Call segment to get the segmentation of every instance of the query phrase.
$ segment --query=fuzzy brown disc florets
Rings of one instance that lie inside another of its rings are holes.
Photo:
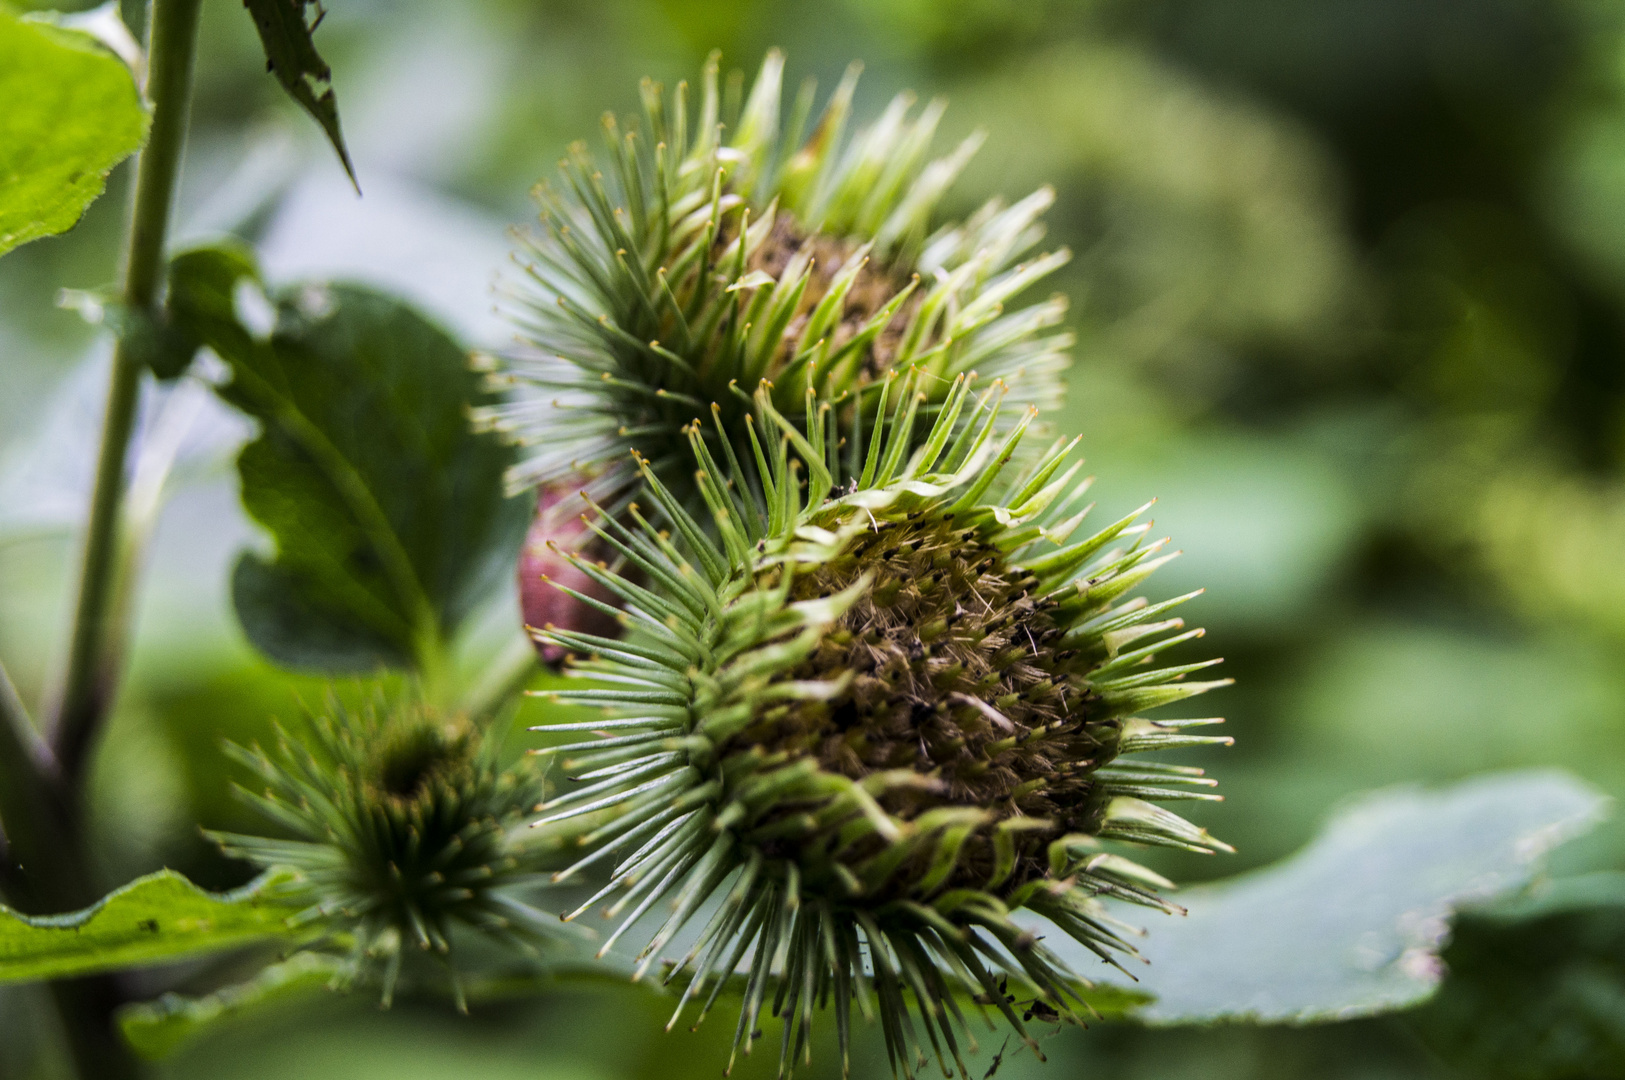
[[[1121,723],[1115,718],[1096,719],[1098,698],[1087,688],[1088,661],[1077,651],[1062,647],[1065,630],[1053,616],[1054,603],[1034,596],[1035,578],[1009,567],[1002,552],[971,529],[955,528],[951,517],[927,516],[880,526],[854,542],[848,551],[794,581],[791,594],[799,601],[835,595],[868,574],[870,586],[790,678],[824,681],[852,673],[846,692],[831,700],[798,702],[740,733],[739,742],[772,753],[815,756],[821,769],[858,780],[882,770],[908,770],[934,782],[887,792],[881,802],[904,820],[940,806],[973,806],[1006,818],[1039,819],[1025,837],[1012,886],[1046,872],[1040,853],[1054,836],[1098,828],[1101,806],[1091,774],[1116,755]],[[965,873],[984,880],[985,860],[967,851]]]
[[[781,338],[781,343],[767,377],[771,379],[792,360],[812,312],[825,297],[838,276],[864,246],[863,239],[807,230],[789,212],[777,213],[768,234],[747,260],[747,271],[759,271],[779,281],[796,256],[804,251],[811,253],[806,287]],[[843,300],[837,322],[827,332],[831,356],[838,353],[917,276],[911,267],[890,259],[865,259]],[[906,298],[864,351],[856,385],[863,385],[892,368],[905,334],[922,300],[918,288]],[[719,260],[737,239],[736,232],[720,231],[717,246]],[[922,348],[935,343],[935,333],[922,339]]]

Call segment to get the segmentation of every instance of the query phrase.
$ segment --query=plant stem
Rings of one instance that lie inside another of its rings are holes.
[[[77,791],[92,747],[116,688],[121,650],[115,646],[123,629],[113,616],[119,529],[126,482],[126,462],[137,413],[143,361],[129,339],[121,339],[115,350],[95,480],[79,576],[78,594],[67,664],[52,742],[66,786]],[[148,94],[154,109],[148,144],[140,154],[124,266],[123,301],[132,312],[154,313],[164,270],[164,246],[188,119],[200,0],[153,0],[148,38]]]
[[[462,707],[472,721],[483,726],[497,715],[507,703],[515,698],[538,670],[538,661],[534,647],[527,635],[516,634],[507,646],[484,669],[463,697]]]
[[[80,891],[71,857],[73,847],[51,753],[35,729],[4,667],[0,664],[0,821],[6,829],[5,868],[8,897],[15,905],[53,906],[51,893],[62,892],[63,907],[71,907],[75,902],[70,893]],[[65,887],[52,888],[50,883],[61,883]],[[8,895],[22,890],[26,895]]]
[[[128,452],[135,425],[144,361],[128,336],[116,344],[82,560],[68,659],[52,737],[53,755],[42,753],[13,691],[2,700],[7,774],[0,781],[9,790],[19,778],[27,794],[1,808],[11,856],[32,861],[23,877],[31,903],[66,911],[94,900],[94,879],[82,819],[87,764],[115,692],[128,622],[118,614],[120,530],[123,517]],[[164,247],[188,119],[200,0],[152,0],[148,36],[148,96],[154,110],[149,139],[139,158],[123,270],[123,301],[131,311],[155,316],[164,269]],[[77,1073],[84,1080],[138,1080],[143,1071],[116,1028],[115,1011],[125,998],[116,980],[103,976],[52,982],[51,989]]]
[[[68,1049],[80,1080],[141,1080],[146,1071],[129,1049],[115,1023],[115,1012],[125,999],[119,983],[113,976],[102,975],[51,982],[50,992],[62,1021]]]
[[[65,799],[52,754],[35,729],[6,670],[0,664],[0,820],[7,830],[0,857],[7,861],[0,876],[8,901],[30,910],[62,911],[85,905],[95,892],[82,840]],[[50,989],[67,1035],[68,1047],[80,1077],[139,1080],[141,1069],[114,1028],[112,1016],[123,999],[116,979],[106,975],[52,982]]]

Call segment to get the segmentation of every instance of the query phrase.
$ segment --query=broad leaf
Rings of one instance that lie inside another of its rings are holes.
[[[353,977],[352,961],[329,953],[301,952],[282,962],[269,965],[246,982],[194,997],[169,992],[154,1001],[127,1005],[118,1012],[118,1023],[127,1041],[143,1057],[157,1060],[168,1056],[223,1023],[266,1007],[319,994]],[[567,948],[558,942],[543,958],[517,969],[458,974],[458,990],[469,1005],[517,1000],[576,986],[630,991],[631,964],[595,960],[589,947]],[[450,1000],[454,994],[448,979],[423,978],[423,967],[417,966],[400,981],[398,993]],[[640,991],[656,995],[670,993],[652,982],[639,983]]]
[[[255,1008],[298,997],[327,986],[344,968],[344,960],[327,954],[303,951],[280,963],[269,965],[247,982],[195,998],[168,992],[155,1001],[127,1006],[119,1011],[118,1022],[127,1042],[143,1057],[155,1059],[167,1056],[214,1024]]]
[[[496,438],[471,431],[466,412],[482,391],[463,349],[440,329],[397,300],[354,286],[301,285],[274,296],[275,324],[269,337],[257,337],[237,317],[235,297],[240,284],[258,281],[252,263],[240,252],[213,247],[180,255],[172,265],[169,304],[171,324],[212,348],[228,365],[232,378],[218,393],[263,425],[237,459],[244,506],[276,541],[274,558],[245,552],[235,569],[232,595],[248,638],[272,659],[289,666],[332,672],[369,670],[385,664],[432,670],[459,622],[510,569],[529,513],[523,499],[504,499],[501,478],[512,452]]]
[[[277,878],[269,875],[238,891],[221,894],[205,892],[174,871],[161,871],[133,881],[83,911],[57,916],[27,916],[0,905],[0,983],[44,980],[117,969],[170,962],[205,953],[238,947],[256,941],[294,936],[286,921],[296,910],[275,898]]]
[[[331,85],[331,69],[315,48],[312,35],[326,13],[319,0],[243,0],[251,15],[263,45],[268,67],[291,97],[322,127],[352,182],[356,182],[355,173],[341,133],[335,95]],[[306,12],[315,8],[314,19]]]
[[[1439,957],[1457,908],[1495,898],[1527,885],[1546,851],[1599,821],[1606,799],[1565,772],[1534,770],[1481,777],[1439,790],[1404,787],[1371,793],[1337,814],[1312,843],[1294,856],[1256,872],[1172,896],[1189,910],[1188,917],[1147,917],[1142,911],[1118,910],[1116,916],[1150,929],[1139,947],[1149,966],[1129,965],[1155,1001],[1135,1015],[1154,1024],[1204,1023],[1223,1020],[1300,1024],[1370,1015],[1416,1006],[1436,992],[1444,969]],[[1045,941],[1085,972],[1100,967],[1090,954],[1050,927]]]
[[[21,19],[0,6],[0,174],[0,255],[25,242],[65,231],[76,223],[89,203],[102,193],[108,171],[143,144],[149,121],[128,67],[88,35]]]

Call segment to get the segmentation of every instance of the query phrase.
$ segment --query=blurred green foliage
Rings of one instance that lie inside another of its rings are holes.
[[[709,47],[750,68],[769,44],[787,49],[791,79],[814,73],[828,89],[851,57],[866,60],[860,115],[903,86],[951,98],[943,143],[980,124],[990,137],[947,209],[1055,183],[1050,240],[1078,253],[1063,282],[1082,341],[1058,430],[1082,432],[1106,515],[1159,495],[1158,520],[1187,551],[1163,586],[1210,588],[1193,608],[1239,685],[1211,704],[1228,714],[1236,748],[1191,759],[1216,769],[1229,800],[1201,819],[1241,854],[1158,864],[1183,881],[1225,875],[1287,855],[1349,793],[1402,779],[1441,780],[1508,765],[1558,764],[1625,795],[1625,13],[1597,0],[854,0],[807,6],[787,0],[465,0],[333,0],[318,43],[332,67],[364,201],[300,200],[305,185],[346,185],[328,149],[268,76],[240,4],[210,0],[180,219],[184,236],[233,229],[250,241],[335,233],[353,250],[282,257],[301,274],[359,266],[345,215],[382,208],[393,184],[456,202],[401,204],[392,251],[426,250],[450,227],[441,204],[492,230],[451,236],[453,250],[501,252],[498,224],[528,218],[527,190],[606,107],[631,111],[638,77],[691,78]],[[1451,1077],[1608,1075],[1619,1068],[1625,908],[1596,906],[1525,923],[1467,924],[1447,959],[1457,969],[1437,1002],[1415,1016],[1310,1029],[1145,1030],[1111,1025],[1056,1036],[1047,1070],[1011,1049],[998,1076]],[[247,878],[198,840],[195,826],[239,823],[218,741],[251,739],[326,690],[319,681],[292,682],[252,656],[226,605],[228,558],[244,540],[265,546],[235,510],[228,461],[198,468],[158,530],[129,683],[98,764],[96,805],[111,884],[165,864],[218,888]],[[542,999],[476,1010],[474,1019],[332,1001],[241,1023],[166,1065],[165,1076],[714,1076],[726,1025],[662,1036],[666,1009],[635,995],[562,987]],[[92,346],[94,332],[51,304],[57,286],[94,287],[113,278],[126,168],[72,233],[19,248],[0,264],[0,461],[17,462],[48,397]],[[33,702],[56,660],[70,543],[62,527],[0,534],[0,649]],[[49,1027],[28,992],[0,995],[0,1075],[53,1077]],[[1559,854],[1558,874],[1625,869],[1625,830],[1615,824]],[[483,297],[486,283],[430,252],[411,271],[430,295]],[[296,229],[292,204],[334,215]],[[831,1075],[834,1054],[818,1052],[809,1076]],[[858,1075],[880,1074],[876,1037]],[[441,317],[483,318],[483,299]],[[0,464],[0,502],[17,496]]]
[[[1562,913],[1513,924],[1471,918],[1458,927],[1447,959],[1456,975],[1436,999],[1407,1019],[1425,1043],[1472,1075],[1491,1080],[1523,1080],[1617,1076],[1625,1069],[1625,923],[1617,904]]]

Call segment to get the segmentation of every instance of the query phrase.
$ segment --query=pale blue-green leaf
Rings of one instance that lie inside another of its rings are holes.
[[[1309,1023],[1372,1015],[1416,1006],[1436,992],[1444,970],[1439,958],[1458,907],[1491,901],[1529,885],[1545,852],[1598,823],[1607,799],[1577,778],[1558,770],[1530,770],[1477,777],[1439,790],[1407,786],[1370,793],[1341,810],[1304,850],[1262,870],[1174,895],[1190,914],[1152,920],[1138,912],[1120,909],[1114,914],[1151,930],[1139,947],[1150,965],[1130,965],[1155,1001],[1137,1013],[1138,1019],[1160,1025],[1239,1021],[1267,1023]],[[1099,973],[1093,956],[1052,928],[1045,941],[1084,974]]]

